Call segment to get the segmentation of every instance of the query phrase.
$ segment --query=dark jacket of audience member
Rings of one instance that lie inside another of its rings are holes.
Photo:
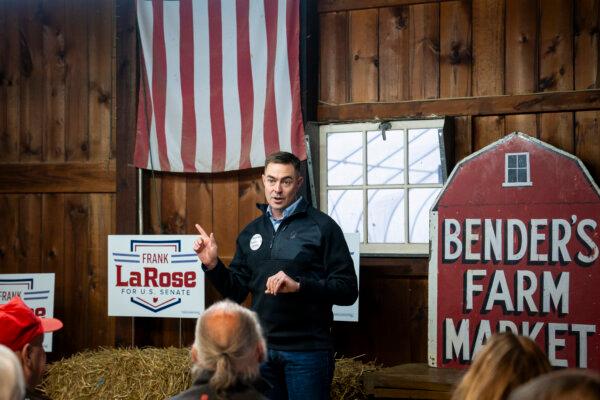
[[[460,382],[453,394],[452,400],[503,400],[507,399],[511,391],[518,386],[540,375],[550,371],[551,367],[546,356],[536,344],[529,337],[519,336],[509,332],[493,335],[475,356],[474,361]]]

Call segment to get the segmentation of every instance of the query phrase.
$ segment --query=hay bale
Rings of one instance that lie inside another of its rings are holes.
[[[362,377],[365,372],[375,371],[381,369],[381,366],[377,366],[374,362],[370,362],[364,363],[358,360],[359,357],[351,358],[343,358],[336,359],[336,366],[331,391],[331,398],[337,400],[362,400],[368,398],[363,385]]]
[[[94,399],[162,400],[186,389],[191,385],[189,349],[171,348],[118,349],[104,348],[93,351],[84,351],[69,358],[58,361],[50,365],[41,387],[44,394],[53,400]],[[367,398],[362,383],[363,372],[379,369],[374,363],[363,363],[355,358],[341,358],[336,360],[336,366],[331,393],[333,400],[358,400]]]
[[[150,348],[113,349],[105,348],[95,351],[85,351],[50,365],[42,385],[42,390],[51,400],[84,399],[117,399],[162,400],[189,387],[191,383],[189,349],[171,348],[166,349]]]

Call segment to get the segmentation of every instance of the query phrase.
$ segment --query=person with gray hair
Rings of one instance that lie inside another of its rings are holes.
[[[195,340],[191,350],[193,384],[189,389],[172,398],[174,400],[199,399],[203,400],[222,399],[239,399],[260,400],[267,399],[259,392],[266,390],[266,383],[260,379],[260,365],[265,359],[266,345],[259,322],[255,313],[229,300],[224,300],[214,304],[205,311],[197,321],[195,333]]]
[[[12,350],[5,346],[0,344],[0,400],[22,400],[25,395],[25,385],[22,368],[18,358]]]

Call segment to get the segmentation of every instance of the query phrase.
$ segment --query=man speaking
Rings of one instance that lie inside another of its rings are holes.
[[[228,270],[218,257],[217,243],[212,233],[208,235],[200,226],[195,225],[200,234],[193,246],[201,261],[207,277],[223,296],[241,302],[252,293],[252,309],[257,312],[267,337],[268,359],[261,367],[261,374],[273,387],[266,395],[271,399],[328,399],[335,365],[333,355],[330,330],[333,318],[332,305],[352,305],[358,296],[357,280],[350,254],[341,229],[330,217],[309,205],[298,193],[303,181],[300,172],[300,160],[291,153],[278,152],[267,157],[262,177],[268,204],[258,205],[264,214],[250,223],[239,235],[236,242],[236,252]]]

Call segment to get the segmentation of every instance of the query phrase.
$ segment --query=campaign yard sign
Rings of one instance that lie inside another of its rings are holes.
[[[583,164],[576,157],[521,133],[514,133],[469,156],[458,164],[433,206],[430,216],[432,246],[429,275],[429,365],[440,367],[462,367],[469,363],[487,338],[494,332],[508,330],[531,337],[547,353],[552,366],[600,369],[600,295],[599,246],[600,192]]]
[[[193,243],[197,236],[193,235],[109,235],[108,246],[108,316],[119,316],[167,317],[180,318],[197,318],[204,309],[204,276],[199,259],[193,250]]]
[[[53,317],[54,305],[55,273],[34,273],[32,274],[0,274],[0,304],[4,304],[10,301],[13,297],[18,296],[32,309],[37,316],[42,317]],[[52,352],[52,333],[45,333],[43,341],[43,347],[46,352]]]

